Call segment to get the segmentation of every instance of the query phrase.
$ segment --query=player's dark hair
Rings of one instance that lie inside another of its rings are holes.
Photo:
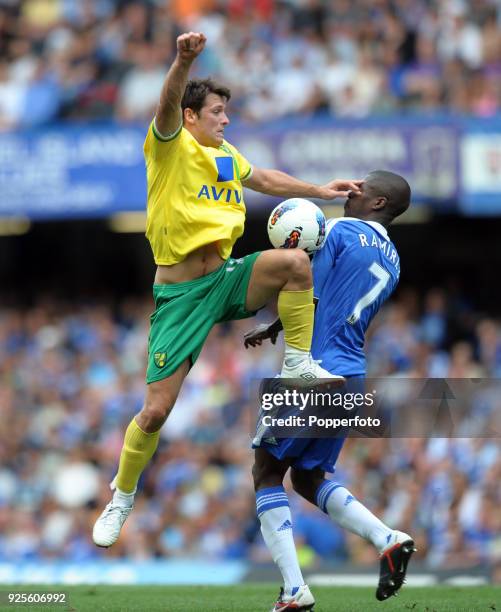
[[[208,77],[207,79],[194,79],[188,81],[182,100],[181,105],[183,112],[187,108],[189,108],[199,115],[201,110],[204,105],[206,97],[211,93],[218,95],[229,101],[231,97],[231,93],[229,89],[217,83]]]
[[[366,182],[374,197],[384,197],[388,200],[385,209],[389,222],[407,210],[410,204],[411,196],[411,189],[409,184],[402,176],[388,171],[381,170],[377,170],[369,173]]]

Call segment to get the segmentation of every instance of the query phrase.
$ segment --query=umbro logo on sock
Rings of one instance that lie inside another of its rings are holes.
[[[291,521],[287,519],[282,525],[281,527],[276,530],[279,531],[284,531],[290,529],[292,529],[292,525]]]

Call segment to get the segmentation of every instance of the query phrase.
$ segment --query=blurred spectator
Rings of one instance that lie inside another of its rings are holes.
[[[160,94],[166,73],[166,67],[159,61],[157,48],[145,43],[141,43],[134,46],[130,53],[130,58],[133,67],[126,74],[121,83],[118,99],[117,113],[119,118],[125,120],[138,119],[144,121],[152,118],[159,100]]]
[[[113,478],[125,425],[142,405],[149,302],[129,299],[113,307],[109,304],[84,305],[44,302],[24,311],[0,310],[0,490],[0,561],[62,558],[75,561],[100,557],[102,552],[91,544],[90,532],[98,510],[109,498],[107,483]],[[252,322],[234,322],[214,329],[162,433],[160,448],[140,482],[141,494],[120,540],[108,554],[136,559],[200,556],[211,559],[244,559],[267,561],[256,517],[250,474],[252,459],[250,436],[257,409],[247,400],[248,382],[276,372],[282,355],[279,347],[245,352],[240,338]],[[499,558],[501,450],[496,439],[349,439],[338,463],[336,478],[345,483],[388,523],[415,535],[421,558],[432,567],[466,567],[493,562]],[[498,321],[476,315],[464,301],[461,337],[449,293],[434,287],[419,301],[416,292],[401,290],[398,298],[381,311],[371,327],[367,345],[371,375],[474,377],[497,374],[501,366],[501,328]],[[306,567],[318,567],[323,561],[374,564],[376,555],[369,545],[333,526],[317,509],[291,494],[300,556]],[[497,392],[482,390],[473,396],[471,421],[464,429],[473,435],[481,418],[495,418],[501,408]]]
[[[499,112],[501,93],[501,36],[499,3],[489,0],[440,3],[421,0],[381,0],[376,3],[359,0],[291,2],[194,0],[173,2],[94,0],[22,0],[10,2],[2,1],[0,11],[0,129],[47,122],[57,118],[116,118],[126,121],[146,121],[151,118],[168,65],[173,60],[176,35],[185,30],[205,31],[209,44],[194,68],[193,74],[212,76],[233,88],[232,115],[250,121],[271,120],[292,114],[308,114],[328,111],[338,117],[359,117],[408,109],[417,112],[453,111],[487,117]]]
[[[21,124],[22,110],[24,106],[26,93],[26,87],[24,83],[11,79],[9,73],[9,66],[7,62],[0,59],[0,129],[12,129],[17,127]]]

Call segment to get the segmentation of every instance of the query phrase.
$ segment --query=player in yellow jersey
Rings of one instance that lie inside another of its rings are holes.
[[[160,430],[174,405],[184,379],[197,358],[212,327],[218,322],[249,317],[271,300],[278,298],[278,312],[284,328],[285,354],[281,377],[303,379],[311,383],[320,378],[339,378],[322,369],[310,356],[314,312],[311,269],[307,255],[301,250],[270,250],[235,260],[230,257],[233,245],[244,229],[245,211],[242,186],[274,196],[291,197],[313,197],[329,200],[359,190],[360,181],[335,180],[323,186],[306,183],[279,171],[254,168],[234,147],[224,140],[224,131],[229,122],[226,112],[230,91],[208,79],[187,82],[191,64],[204,48],[206,40],[204,34],[191,32],[178,37],[176,58],[166,77],[156,114],[148,131],[144,146],[148,182],[147,233],[157,266],[154,288],[155,310],[151,319],[145,405],[127,427],[117,475],[112,484],[116,492],[94,526],[93,539],[98,546],[109,547],[115,542],[132,507],[138,479],[157,448]]]

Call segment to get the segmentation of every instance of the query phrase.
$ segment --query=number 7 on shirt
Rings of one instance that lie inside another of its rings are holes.
[[[374,302],[386,286],[390,278],[390,274],[381,266],[377,263],[373,262],[368,269],[369,272],[376,277],[377,281],[375,285],[365,294],[357,302],[351,315],[347,318],[347,322],[352,325],[356,323],[360,318],[362,310]]]

